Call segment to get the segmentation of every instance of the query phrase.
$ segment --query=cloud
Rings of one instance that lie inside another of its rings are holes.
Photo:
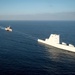
[[[0,20],[75,20],[75,12],[63,12],[61,13],[50,13],[38,14],[34,14],[32,15],[33,14],[29,15],[0,15]]]

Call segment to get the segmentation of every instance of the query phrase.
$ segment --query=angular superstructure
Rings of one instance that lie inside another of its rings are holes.
[[[68,45],[64,42],[63,41],[61,45],[60,42],[60,35],[55,34],[51,34],[49,38],[45,39],[45,41],[40,39],[38,39],[38,43],[39,42],[53,46],[57,48],[58,48],[70,51],[75,52],[75,48],[74,45],[70,44]]]

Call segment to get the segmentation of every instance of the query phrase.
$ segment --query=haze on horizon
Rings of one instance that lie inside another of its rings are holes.
[[[0,20],[75,20],[75,0],[0,0]]]

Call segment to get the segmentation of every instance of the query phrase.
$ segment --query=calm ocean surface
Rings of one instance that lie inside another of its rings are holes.
[[[75,53],[74,53],[67,51],[59,49],[46,45],[37,42],[37,40],[38,38],[43,39],[48,38],[52,33],[59,34],[60,34],[61,38],[61,42],[65,42],[69,44],[70,43],[75,45],[75,21],[0,21],[0,26],[4,27],[11,26],[13,30],[13,32],[8,32],[3,29],[0,29],[0,75],[46,75],[63,74],[69,74],[67,75],[75,74]]]

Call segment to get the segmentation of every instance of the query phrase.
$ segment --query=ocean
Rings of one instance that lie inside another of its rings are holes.
[[[59,34],[61,39],[60,38],[61,43],[62,41],[67,43],[67,44],[71,43],[71,44],[75,45],[75,21],[0,21],[0,27],[1,25],[0,32],[0,75],[57,75],[62,75],[66,74],[68,75],[75,74],[75,53],[64,50],[59,49],[54,47],[37,42],[37,39],[44,39],[49,37],[51,33],[52,34]],[[12,27],[13,31],[11,32],[6,31],[5,32],[4,27],[6,27],[10,25]]]

